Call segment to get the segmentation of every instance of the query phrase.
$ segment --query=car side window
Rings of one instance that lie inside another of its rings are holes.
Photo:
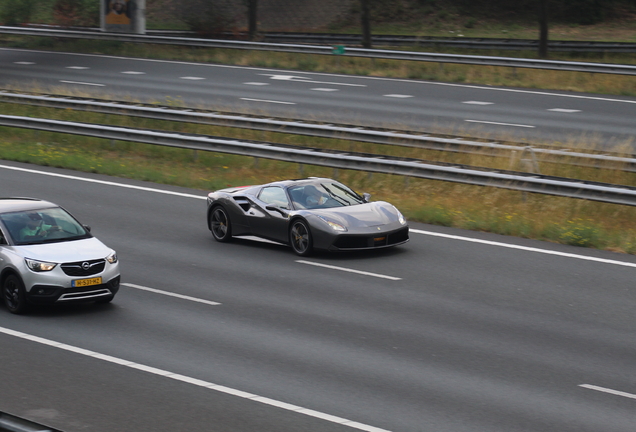
[[[258,197],[262,201],[268,204],[276,206],[281,208],[290,209],[288,200],[284,190],[280,187],[270,186],[262,189]]]

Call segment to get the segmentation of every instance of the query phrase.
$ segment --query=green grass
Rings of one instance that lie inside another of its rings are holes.
[[[0,158],[194,188],[206,191],[234,185],[257,184],[280,179],[307,176],[336,177],[359,191],[372,193],[375,200],[386,200],[398,206],[409,220],[629,253],[636,253],[635,208],[630,207],[474,186],[326,168],[214,153],[191,151],[125,142],[113,142],[83,137],[5,128],[0,128]],[[219,49],[205,49],[123,43],[8,36],[1,35],[0,42],[2,46],[211,63],[336,73],[571,91],[631,96],[636,96],[636,78],[623,76],[430,63]],[[296,136],[197,125],[179,124],[4,104],[0,104],[0,112],[19,115],[180,131],[232,137],[374,153],[388,152],[393,155],[513,170],[507,160],[398,148],[336,140],[322,140]],[[373,28],[375,33],[444,36],[537,38],[532,25],[473,22],[467,26],[449,19],[434,25],[389,26]],[[541,165],[542,173],[611,183],[636,185],[635,175],[616,170],[600,170],[572,167],[555,160]],[[592,27],[560,26],[551,29],[551,39],[623,40],[634,41],[634,32],[628,26],[618,27],[609,24]],[[633,55],[551,53],[551,59],[636,64]],[[535,58],[534,52],[452,50],[453,53]],[[45,92],[51,94],[65,93],[59,89],[40,89],[36,83],[26,89],[23,84],[7,83],[4,88]],[[593,136],[581,142],[581,137],[572,137],[572,141],[586,148],[595,148]],[[177,96],[159,102],[163,105],[183,106]],[[90,96],[108,98],[108,95],[93,94]],[[457,131],[430,131],[444,134]],[[634,143],[622,143],[626,148]]]

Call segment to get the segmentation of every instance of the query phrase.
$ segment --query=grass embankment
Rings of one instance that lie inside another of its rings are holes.
[[[233,185],[256,184],[286,178],[297,178],[303,176],[334,176],[358,190],[373,193],[373,200],[386,200],[398,206],[409,220],[551,241],[572,245],[597,248],[636,254],[636,230],[632,229],[636,208],[496,189],[393,176],[309,166],[216,153],[200,152],[125,142],[115,142],[84,137],[6,128],[0,128],[0,158],[103,174],[195,188],[207,191]],[[257,131],[251,131],[181,123],[174,123],[9,104],[0,104],[0,113],[185,132],[300,145],[403,156],[497,168],[510,168],[509,159],[454,154],[335,140],[318,139]],[[636,184],[636,177],[619,169],[589,169],[558,163],[541,163],[541,170],[547,174],[626,184]]]
[[[375,200],[387,200],[398,206],[410,220],[629,253],[636,253],[636,232],[633,227],[636,208],[489,188],[350,171],[335,172],[331,169],[214,153],[195,152],[155,146],[4,128],[0,128],[0,158],[209,190],[231,185],[252,184],[302,176],[334,176],[358,190],[372,193]],[[101,54],[335,73],[415,79],[636,96],[636,81],[633,77],[565,72],[379,60],[248,51],[140,45],[121,43],[0,36],[3,46]],[[0,104],[0,110],[6,114],[51,117],[69,120],[174,130],[311,146],[329,146],[374,153],[387,152],[386,148],[367,144],[284,136],[260,132],[232,130],[195,125],[158,123],[149,121]],[[636,184],[634,177],[619,170],[592,170],[554,163],[541,165],[542,173],[614,183]],[[512,168],[502,159],[492,159],[391,148],[392,155],[502,168]],[[468,37],[508,37],[533,38],[537,34],[522,28],[504,29],[497,27],[488,31],[481,28],[453,30],[439,29],[441,35],[447,30],[450,37],[461,33]],[[636,63],[632,55],[608,54],[571,55],[564,53],[551,53],[551,59],[630,64]],[[486,51],[453,50],[454,53],[535,58],[534,52]],[[627,34],[614,32],[618,39],[599,37],[588,40],[631,40]],[[570,36],[562,39],[577,39],[576,30]],[[583,148],[594,147],[593,143],[582,143]],[[401,33],[388,28],[385,33]],[[586,36],[593,34],[586,26]],[[559,32],[552,31],[552,37],[556,38]],[[60,91],[45,90],[54,94]]]

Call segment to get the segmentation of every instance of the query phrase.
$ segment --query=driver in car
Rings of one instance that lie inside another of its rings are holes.
[[[28,214],[28,218],[26,226],[20,230],[20,240],[26,240],[38,238],[43,238],[47,236],[49,232],[60,230],[58,226],[45,224],[40,214],[33,212]]]

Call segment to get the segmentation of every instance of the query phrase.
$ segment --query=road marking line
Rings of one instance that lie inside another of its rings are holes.
[[[242,84],[248,85],[259,86],[266,86],[270,85],[270,83],[256,82],[246,82]]]
[[[180,79],[189,80],[205,80],[205,78],[203,77],[185,76],[187,77],[180,77]]]
[[[301,260],[295,261],[298,263],[311,265],[321,267],[337,270],[353,273],[375,277],[380,278],[392,280],[401,280],[402,278],[390,276],[374,273],[341,267],[323,264],[320,263]]]
[[[17,61],[19,62],[14,62],[14,64],[23,65],[32,65],[36,64],[35,62],[25,61]]]
[[[281,104],[296,105],[296,103],[290,102],[281,101],[267,100],[260,99],[246,98],[240,98],[241,100],[258,102],[273,103],[277,104]]]
[[[335,423],[352,428],[369,432],[389,432],[389,431],[343,418],[334,416],[309,409],[231,388],[168,371],[100,353],[21,332],[2,327],[0,327],[0,333],[60,349],[116,364],[182,382],[261,403],[274,406],[282,409]]]
[[[120,73],[124,74],[137,75],[142,75],[146,74],[146,72],[136,71],[123,71]]]
[[[129,283],[121,283],[121,285],[136,289],[143,290],[164,295],[201,303],[212,305],[221,305],[221,303],[211,301],[193,297],[179,294],[147,287]]]
[[[525,128],[535,128],[535,126],[529,125],[513,124],[496,122],[488,121],[471,120],[467,119],[465,120],[466,122],[479,123],[488,124],[504,126],[520,127]]]
[[[329,92],[335,92],[339,91],[339,89],[325,88],[313,88],[310,90],[314,91]]]
[[[554,108],[552,109],[548,109],[548,111],[566,113],[572,113],[581,112],[581,110],[573,109]]]
[[[75,66],[67,66],[69,67],[65,67],[69,69],[81,70],[85,70],[90,69],[89,67]]]
[[[622,103],[636,104],[636,100],[589,96],[572,94],[551,93],[547,91],[539,91],[472,85],[408,79],[383,77],[358,76],[354,78],[362,80],[374,80],[379,81],[402,82],[411,84],[465,88],[482,90],[529,94],[545,96],[580,99]],[[201,67],[223,68],[230,69],[241,69],[255,71],[262,71],[277,72],[273,69],[244,66],[212,64],[205,64],[192,62],[180,61],[136,58],[135,61],[142,62],[167,63]],[[108,55],[95,54],[73,53],[61,53],[67,56],[107,58],[130,61],[131,59],[127,57]],[[345,78],[346,79],[352,79],[350,75],[333,74],[317,72],[302,72],[308,75]],[[24,52],[25,49],[0,47],[0,51],[9,51]],[[29,50],[30,53],[52,54],[48,51],[33,50]],[[332,83],[325,84],[351,85],[356,86],[367,87],[367,85],[354,84]],[[280,76],[271,74],[260,74],[270,76]]]
[[[139,190],[159,193],[197,199],[206,200],[207,196],[202,196],[171,191],[152,188],[126,184],[122,183],[100,180],[87,178],[76,176],[55,173],[17,167],[4,165],[0,165],[0,168],[43,175],[47,175],[49,176],[93,183]]]
[[[74,84],[92,86],[99,86],[104,87],[107,85],[103,84],[93,83],[84,82],[70,81],[64,80],[60,80],[61,83]]]
[[[332,82],[314,81],[307,77],[301,76],[286,75],[268,74],[261,74],[259,75],[268,76],[274,80],[286,81],[306,83],[311,83],[324,84],[345,86],[364,87],[368,87],[363,84],[341,83],[337,82]]]
[[[479,239],[439,233],[413,229],[408,232],[426,235],[446,238],[495,246],[532,252],[536,252],[545,254],[590,261],[636,268],[636,263],[625,262],[621,261],[600,258],[581,255],[561,252],[537,248],[523,246]]]
[[[387,94],[382,96],[385,96],[383,97],[400,98],[410,98],[415,97],[411,95],[395,94]]]
[[[636,399],[636,394],[632,394],[624,392],[606,388],[588,384],[582,384],[578,386],[585,388],[601,392],[607,393],[624,397],[634,399]]]
[[[475,105],[491,105],[495,104],[493,102],[477,101],[465,101],[461,103]]]
[[[633,263],[574,254],[554,251],[543,249],[516,245],[499,242],[478,239],[414,229],[411,228],[408,232],[413,233],[452,239],[508,248],[571,258],[621,266],[636,268],[636,263]],[[196,195],[140,186],[108,181],[80,177],[37,170],[5,165],[0,165],[0,169],[5,169],[67,179],[132,189],[196,199],[203,200],[207,200],[206,196]]]

